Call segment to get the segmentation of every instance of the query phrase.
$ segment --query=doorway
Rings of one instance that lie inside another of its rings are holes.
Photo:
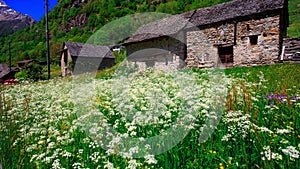
[[[233,65],[233,46],[219,46],[218,48],[218,52],[221,63],[225,65],[224,66],[228,67],[232,67]]]

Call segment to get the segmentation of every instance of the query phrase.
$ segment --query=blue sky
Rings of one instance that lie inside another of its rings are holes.
[[[45,5],[44,0],[4,0],[5,3],[13,9],[24,14],[27,14],[34,18],[37,21],[41,20],[42,18],[45,14]],[[53,8],[53,6],[57,4],[57,0],[49,0],[49,10]]]

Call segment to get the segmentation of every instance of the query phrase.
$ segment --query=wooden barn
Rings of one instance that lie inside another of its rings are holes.
[[[133,36],[128,39],[124,44],[126,48],[128,56],[128,60],[132,60],[141,67],[172,67],[178,69],[186,67],[200,68],[211,67],[224,67],[243,66],[266,65],[278,62],[282,51],[283,39],[286,35],[288,23],[288,0],[235,0],[210,7],[202,8],[149,23],[140,27]],[[142,52],[149,50],[155,51],[150,57],[148,52]]]
[[[62,76],[66,76],[76,74],[80,74],[88,72],[94,72],[98,70],[100,70],[111,67],[115,64],[115,57],[113,53],[110,49],[109,47],[90,44],[85,44],[73,42],[64,42],[63,45],[60,58],[61,62],[61,68]]]

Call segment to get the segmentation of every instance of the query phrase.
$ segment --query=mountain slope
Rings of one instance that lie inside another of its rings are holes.
[[[93,33],[104,25],[116,19],[124,16],[130,14],[146,12],[160,12],[173,14],[185,12],[194,9],[206,6],[210,6],[231,0],[172,0],[174,1],[166,0],[128,0],[124,1],[120,0],[59,0],[57,5],[49,12],[49,19],[51,56],[54,61],[57,57],[61,48],[62,42],[66,41],[85,42]],[[8,62],[8,47],[7,40],[11,41],[12,47],[11,52],[13,56],[12,60],[17,61],[25,58],[44,60],[46,55],[45,34],[45,17],[39,23],[35,24],[9,36],[0,38],[0,45],[4,46],[0,50],[0,62]]]
[[[0,0],[0,36],[1,36],[13,33],[19,30],[23,29],[28,26],[32,26],[35,22],[35,20],[29,16],[28,15],[24,15],[12,9],[9,6],[8,7],[4,1]]]
[[[50,40],[50,53],[52,61],[58,63],[57,57],[59,56],[59,52],[64,41],[79,42],[86,42],[93,33],[108,23],[119,18],[129,14],[148,12],[160,12],[172,14],[181,13],[202,7],[210,6],[229,1],[231,0],[149,0],[128,0],[124,1],[120,0],[59,0],[59,3],[50,11],[49,16]],[[13,61],[21,60],[25,58],[45,60],[46,56],[45,31],[45,17],[40,22],[32,26],[8,36],[0,38],[0,44],[3,48],[0,48],[0,62],[8,62],[8,46],[7,41],[11,41]],[[292,26],[299,22],[298,18],[290,20],[290,25]],[[295,26],[292,32],[300,32],[300,27]],[[300,34],[291,33],[291,28],[288,35],[300,36]],[[294,1],[300,1],[300,0],[290,0],[289,3],[294,6]],[[290,8],[291,12],[294,8]]]

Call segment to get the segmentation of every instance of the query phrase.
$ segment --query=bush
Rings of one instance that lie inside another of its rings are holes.
[[[28,75],[27,77],[32,80],[36,81],[40,80],[44,80],[45,78],[45,76],[43,74],[44,70],[43,72],[43,67],[40,65],[36,63],[31,63],[33,64],[29,64],[26,68],[26,71]]]
[[[28,77],[28,75],[26,71],[23,70],[15,74],[15,79],[18,79],[18,81],[23,81],[27,79]]]

